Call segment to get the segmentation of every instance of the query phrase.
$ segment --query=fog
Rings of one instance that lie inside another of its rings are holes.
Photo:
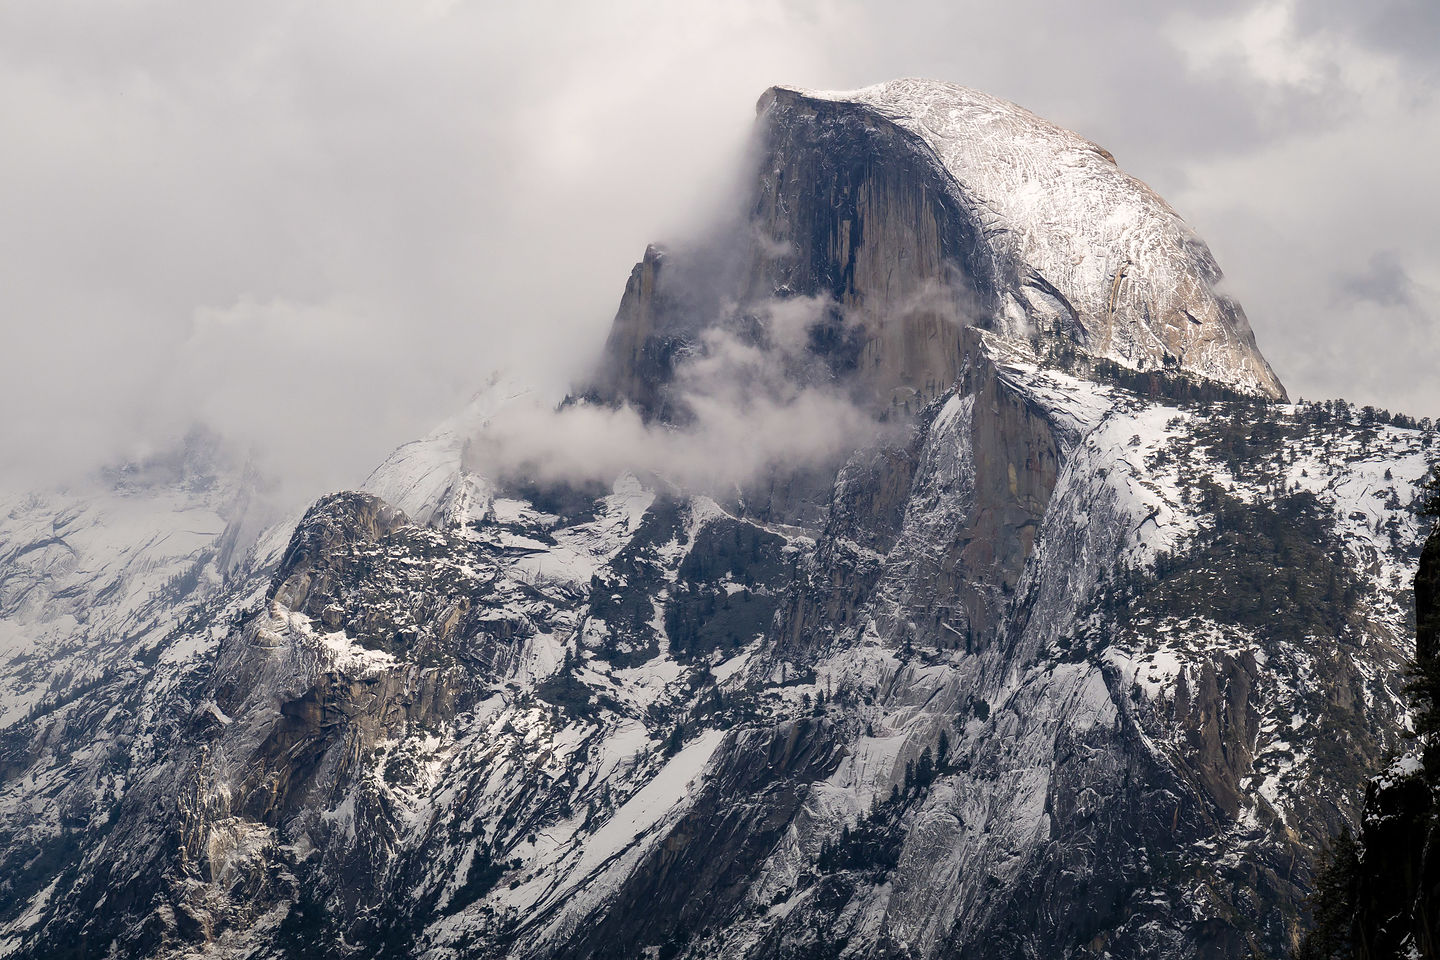
[[[1440,413],[1435,291],[1440,288],[1440,194],[1430,180],[1440,140],[1437,64],[1440,12],[1434,4],[1324,0],[1219,3],[905,2],[552,3],[350,2],[216,4],[179,1],[0,3],[0,482],[30,484],[68,480],[100,465],[165,449],[197,423],[211,427],[299,498],[357,483],[392,448],[457,410],[497,367],[560,395],[595,359],[633,264],[649,242],[693,234],[729,202],[757,96],[774,82],[843,89],[914,74],[952,80],[1013,100],[1102,144],[1170,201],[1209,243],[1250,318],[1261,347],[1295,397],[1340,396],[1432,417]],[[865,428],[847,399],[808,389],[736,407],[696,367],[690,392],[713,443],[786,433],[815,404],[844,427]],[[507,449],[547,470],[570,470],[548,449],[595,433],[565,416],[542,431],[516,429]],[[655,471],[684,472],[689,442],[616,420]],[[743,473],[790,447],[766,442],[747,450]],[[750,363],[732,344],[712,344],[711,357]]]

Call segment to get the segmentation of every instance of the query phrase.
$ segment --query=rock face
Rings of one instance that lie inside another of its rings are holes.
[[[844,94],[774,87],[759,100],[760,156],[749,218],[738,236],[690,270],[653,246],[631,275],[597,382],[601,396],[627,399],[650,412],[659,412],[666,373],[694,342],[695,331],[728,308],[714,296],[696,296],[695,269],[724,276],[742,315],[775,298],[821,297],[833,315],[813,335],[838,371],[852,371],[878,402],[891,403],[917,393],[926,401],[949,389],[963,362],[961,327],[974,326],[1025,341],[1074,369],[1099,358],[1138,371],[1176,371],[1262,397],[1284,398],[1284,389],[1258,351],[1242,308],[1216,289],[1222,274],[1205,245],[1167,204],[1142,183],[1122,172],[1109,152],[1012,104],[955,85],[921,80],[899,80]]]
[[[3,665],[0,690],[50,689],[0,731],[0,956],[501,958],[1284,957],[1307,925],[1311,849],[1359,814],[1360,793],[1407,720],[1402,671],[1413,626],[1408,597],[1424,526],[1414,507],[1435,434],[1339,403],[1285,405],[1236,305],[1213,293],[1214,263],[1172,212],[1091,145],[1007,104],[944,85],[905,81],[844,96],[775,89],[761,99],[762,164],[742,238],[694,260],[652,248],[632,275],[592,392],[683,425],[675,371],[718,329],[772,351],[788,305],[803,305],[804,377],[823,379],[886,413],[901,439],[858,450],[834,472],[775,483],[788,493],[724,503],[628,475],[603,492],[498,483],[471,471],[465,441],[518,391],[499,381],[458,419],[396,452],[360,491],[323,498],[298,521],[278,525],[195,598],[149,597],[149,581],[119,582],[105,602],[166,612],[163,629],[128,643],[124,616],[105,617],[71,644],[116,651],[96,684],[29,645]],[[14,499],[0,531],[0,596],[62,596],[81,567],[50,548],[71,507]],[[73,608],[3,607],[7,636],[64,636]],[[179,508],[150,525],[180,531],[192,517]],[[107,563],[137,556],[117,541]]]

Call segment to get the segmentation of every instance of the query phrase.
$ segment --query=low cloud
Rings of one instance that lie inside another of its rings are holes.
[[[819,297],[776,300],[746,312],[758,327],[742,332],[718,326],[704,330],[676,367],[667,394],[679,422],[646,421],[634,406],[576,402],[553,408],[534,403],[513,405],[497,413],[468,445],[467,467],[496,481],[583,484],[608,483],[624,472],[654,478],[684,491],[729,495],[768,474],[836,465],[857,449],[898,438],[902,429],[871,399],[853,392],[854,384],[830,371],[823,356],[811,349],[813,333],[825,325],[848,325],[834,304]]]

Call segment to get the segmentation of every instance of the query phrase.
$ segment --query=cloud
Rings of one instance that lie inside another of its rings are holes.
[[[626,473],[653,478],[674,489],[726,497],[779,469],[789,472],[841,463],[846,456],[877,441],[886,427],[840,393],[812,388],[784,400],[758,396],[736,405],[724,397],[693,398],[695,420],[682,428],[643,420],[633,407],[610,408],[585,402],[557,410],[515,406],[497,415],[470,444],[467,467],[500,482],[583,485],[608,482]]]
[[[500,366],[553,388],[567,383],[593,361],[629,270],[647,243],[705,218],[745,144],[754,99],[784,63],[803,71],[823,44],[793,35],[824,35],[830,15],[752,3],[702,6],[683,12],[632,1],[605,6],[347,3],[288,4],[263,0],[240,12],[184,3],[0,5],[0,122],[13,133],[0,157],[0,324],[0,480],[47,481],[174,441],[192,415],[209,422],[315,492],[358,483],[375,461],[462,405],[483,372]]]
[[[1364,269],[1344,275],[1339,280],[1337,286],[1342,296],[1352,301],[1367,302],[1383,307],[1414,307],[1416,303],[1416,285],[1393,250],[1375,252]]]
[[[1395,54],[1404,58],[1410,68],[1429,78],[1434,78],[1440,67],[1434,52],[1440,48],[1440,6],[1423,0],[1374,0],[1360,5],[1346,0],[1309,0],[1296,6],[1297,25],[1302,31],[1347,35],[1377,50]]]
[[[1435,312],[1422,297],[1408,311],[1369,302],[1363,326],[1333,278],[1363,273],[1371,251],[1390,250],[1422,289],[1440,288],[1440,254],[1430,226],[1440,214],[1428,164],[1438,141],[1435,5],[1402,0],[1360,5],[1333,0],[1189,0],[1160,12],[1139,0],[966,2],[822,0],[488,4],[260,0],[227,6],[171,0],[34,4],[0,0],[0,210],[0,481],[28,483],[63,477],[175,441],[199,418],[311,494],[359,482],[371,465],[463,404],[485,372],[501,366],[559,392],[589,366],[603,341],[630,267],[649,241],[681,236],[734,200],[731,187],[759,93],[774,82],[845,88],[910,74],[949,78],[1016,101],[1101,143],[1181,210],[1213,248],[1271,360],[1295,393],[1343,395],[1420,414],[1440,414],[1436,349],[1410,329]]]
[[[837,306],[821,298],[798,297],[747,306],[745,312],[758,321],[759,331],[737,333],[722,324],[705,329],[676,366],[668,391],[674,408],[680,412],[676,422],[646,421],[634,407],[581,402],[551,408],[536,402],[515,403],[493,416],[467,446],[467,467],[500,482],[606,484],[625,472],[653,478],[680,490],[728,496],[779,469],[788,473],[813,467],[836,466],[857,449],[900,438],[902,428],[875,399],[856,392],[853,381],[836,377],[808,347],[815,330],[840,316]]]

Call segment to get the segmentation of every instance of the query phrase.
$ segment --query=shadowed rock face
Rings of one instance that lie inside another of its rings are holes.
[[[795,591],[782,619],[783,634],[793,645],[786,653],[804,662],[825,646],[831,628],[855,622],[859,610],[879,592],[913,611],[924,610],[923,618],[887,623],[888,629],[904,629],[916,644],[976,652],[995,639],[1031,552],[1057,476],[1065,433],[1044,410],[997,371],[975,331],[961,328],[961,340],[968,346],[956,371],[956,391],[950,403],[930,412],[921,429],[928,442],[904,451],[881,451],[838,478],[826,543],[836,548],[819,554],[820,568],[805,581],[814,588]],[[864,555],[878,548],[893,561],[885,575]]]
[[[672,374],[676,351],[686,342],[671,327],[679,323],[678,306],[667,302],[662,292],[661,272],[666,259],[661,249],[652,244],[631,273],[604,349],[605,363],[594,388],[607,399],[626,399],[650,415],[663,414],[662,389]]]
[[[978,222],[950,195],[944,173],[915,139],[894,125],[843,104],[804,98],[773,89],[759,103],[763,150],[751,225],[758,238],[750,258],[749,297],[759,299],[778,294],[822,297],[834,303],[844,322],[834,336],[835,369],[858,380],[882,404],[916,395],[927,401],[948,389],[962,368],[961,330],[966,324],[985,324],[998,307],[996,268]]]
[[[673,263],[687,252],[666,253],[653,245],[633,271],[605,349],[605,362],[597,381],[602,397],[628,400],[650,413],[665,412],[661,399],[675,360],[692,347],[701,328],[725,321],[722,304],[693,294],[696,270],[728,273],[742,314],[776,298],[813,297],[829,304],[828,315],[811,329],[811,348],[825,359],[833,375],[851,381],[882,407],[916,397],[922,403],[948,389],[962,366],[961,327],[993,313],[997,305],[992,266],[978,226],[948,195],[942,170],[905,131],[845,105],[777,96],[772,90],[760,103],[761,144],[749,215],[742,230],[705,256],[724,261],[721,267]]]

